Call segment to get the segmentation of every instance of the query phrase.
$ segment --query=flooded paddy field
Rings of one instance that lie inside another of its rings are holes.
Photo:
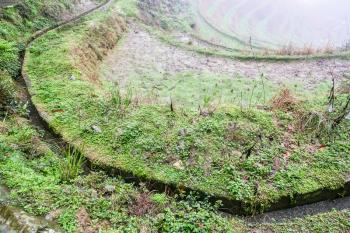
[[[238,40],[244,44],[249,45],[267,48],[280,48],[284,46],[305,47],[311,47],[315,49],[319,49],[330,48],[334,49],[345,48],[349,45],[350,35],[350,17],[347,10],[350,9],[350,2],[345,0],[328,1],[324,0],[268,0],[264,1],[254,0],[198,0],[196,9],[201,17],[217,32],[222,32],[222,40],[219,38],[217,33],[207,33],[208,40],[214,40],[228,44],[227,39],[228,35],[232,37],[232,44]]]

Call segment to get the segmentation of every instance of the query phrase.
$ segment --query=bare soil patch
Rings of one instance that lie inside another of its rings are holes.
[[[274,83],[282,86],[292,83],[301,83],[305,90],[312,90],[317,87],[321,82],[330,82],[334,76],[338,84],[343,80],[345,75],[350,72],[350,61],[337,59],[329,60],[324,59],[309,61],[277,62],[253,61],[242,61],[219,57],[202,55],[197,53],[184,50],[161,42],[154,36],[134,25],[129,25],[130,29],[123,42],[106,58],[104,67],[108,67],[104,73],[107,79],[118,82],[122,84],[128,81],[129,74],[132,72],[141,75],[147,72],[157,72],[165,74],[173,74],[190,71],[215,73],[228,75],[234,77],[238,75],[253,79],[258,77],[263,73],[268,80]]]

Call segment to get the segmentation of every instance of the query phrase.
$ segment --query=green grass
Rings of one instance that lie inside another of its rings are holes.
[[[98,163],[105,163],[134,173],[139,176],[187,186],[214,194],[223,195],[246,201],[254,209],[254,204],[263,205],[281,196],[307,192],[324,187],[336,188],[342,185],[345,172],[349,171],[349,124],[343,124],[338,130],[336,140],[311,156],[300,147],[293,152],[288,163],[271,178],[270,172],[276,157],[281,159],[285,149],[280,145],[285,127],[296,120],[292,114],[281,112],[268,112],[246,107],[242,108],[229,105],[220,107],[209,117],[199,116],[198,112],[185,104],[190,96],[184,96],[180,91],[183,87],[187,93],[193,93],[195,101],[202,102],[204,108],[210,101],[205,93],[199,94],[194,91],[200,81],[205,80],[210,96],[216,97],[215,90],[222,89],[225,99],[230,89],[220,82],[244,89],[251,85],[241,80],[230,81],[227,77],[218,77],[208,74],[183,73],[166,80],[149,73],[144,79],[155,80],[165,86],[172,85],[175,81],[184,80],[172,94],[182,102],[172,113],[169,106],[125,104],[126,96],[121,94],[121,102],[113,100],[109,84],[98,86],[86,81],[83,70],[78,70],[73,62],[75,58],[69,51],[86,38],[87,28],[93,21],[104,22],[110,13],[96,13],[80,25],[51,32],[35,42],[30,50],[30,56],[26,68],[33,85],[30,91],[36,94],[33,99],[39,110],[47,112],[46,116],[52,127],[84,152],[86,156]],[[87,211],[94,227],[108,223],[107,232],[138,232],[142,230],[168,232],[244,232],[268,229],[277,232],[336,232],[349,230],[349,212],[334,211],[329,213],[278,224],[258,225],[250,226],[237,218],[222,218],[216,207],[205,201],[199,201],[192,195],[177,200],[162,193],[158,194],[125,183],[119,178],[109,178],[102,171],[79,176],[67,183],[62,179],[60,167],[63,160],[50,150],[37,131],[24,119],[10,116],[0,120],[0,171],[1,181],[11,188],[10,202],[35,215],[43,215],[58,211],[56,219],[67,232],[75,232],[79,224],[77,213],[83,209]],[[309,134],[296,133],[291,136],[303,145],[307,145],[313,141]],[[244,154],[261,134],[263,139],[249,157]],[[140,215],[138,210],[142,210],[146,203],[151,208]],[[159,95],[167,98],[167,88],[160,90]],[[1,82],[0,89],[9,91],[8,84]],[[94,125],[102,129],[100,134],[92,129]],[[238,124],[238,128],[232,131],[232,123]],[[173,162],[183,161],[181,166],[175,166]],[[319,108],[320,104],[310,103],[313,108]],[[276,120],[282,122],[282,126],[275,125]],[[254,104],[262,97],[254,97]],[[258,182],[258,195],[254,194]],[[70,80],[71,75],[75,75],[76,80]],[[148,82],[146,88],[156,83]],[[276,138],[271,143],[269,136]],[[273,96],[268,90],[267,97]],[[137,86],[141,86],[141,77]],[[262,93],[258,87],[256,93]]]
[[[159,103],[168,105],[171,98],[175,105],[184,106],[193,109],[197,109],[199,105],[204,105],[206,101],[210,104],[234,104],[238,106],[242,105],[246,106],[250,105],[254,106],[258,104],[266,104],[276,93],[277,87],[269,82],[265,77],[257,78],[257,80],[244,78],[238,75],[234,77],[203,72],[186,72],[174,74],[162,74],[151,70],[149,71],[144,71],[141,75],[136,73],[131,73],[122,79],[112,80],[117,83],[123,83],[119,87],[124,92],[128,89],[132,89],[135,94],[140,98],[147,98],[152,99]],[[102,68],[102,76],[109,76],[114,74],[109,74],[108,67]]]
[[[29,213],[42,216],[51,213],[57,213],[54,220],[59,222],[62,227],[68,232],[75,232],[80,225],[78,212],[85,209],[91,219],[92,226],[97,231],[103,222],[107,222],[108,232],[139,232],[143,227],[151,231],[173,232],[213,232],[233,232],[241,227],[239,221],[222,218],[217,212],[215,207],[206,202],[197,201],[195,196],[183,197],[182,201],[176,201],[173,197],[169,197],[163,194],[156,194],[142,188],[135,187],[131,184],[127,184],[118,178],[109,178],[102,172],[91,172],[90,174],[77,176],[68,183],[61,179],[60,172],[60,164],[63,159],[52,152],[42,140],[39,135],[24,119],[9,117],[6,121],[1,121],[0,128],[3,132],[0,136],[0,174],[2,183],[11,189],[10,198],[11,203],[22,208]],[[37,151],[41,146],[42,150]]]
[[[20,73],[19,54],[24,49],[24,45],[26,42],[34,32],[54,24],[60,18],[58,18],[61,13],[66,12],[73,8],[73,3],[65,0],[53,1],[54,0],[46,1],[40,0],[36,1],[28,0],[24,0],[14,6],[1,9],[0,24],[0,79],[5,79],[6,74],[16,78]]]
[[[281,223],[263,224],[255,227],[262,231],[273,232],[279,232],[284,233],[288,232],[292,233],[293,232],[297,233],[302,232],[310,232],[321,233],[325,232],[332,233],[345,232],[349,231],[350,225],[348,219],[350,218],[350,214],[349,210],[341,211],[335,211],[335,210],[327,213],[296,219],[292,221],[283,222]]]
[[[50,32],[32,45],[26,66],[32,85],[30,90],[33,95],[33,100],[40,110],[45,112],[50,125],[78,148],[84,145],[85,156],[98,163],[106,164],[132,173],[136,176],[159,181],[169,184],[174,184],[245,202],[248,210],[254,212],[255,208],[262,209],[282,196],[292,196],[296,194],[304,194],[325,188],[336,188],[341,186],[349,169],[349,147],[348,122],[337,129],[336,141],[327,145],[325,150],[317,150],[318,144],[306,132],[292,131],[287,139],[283,132],[298,121],[298,117],[290,113],[262,111],[251,107],[219,106],[210,117],[200,116],[198,111],[177,106],[176,112],[172,112],[169,106],[161,106],[150,104],[120,108],[109,96],[109,84],[103,85],[96,89],[93,83],[87,82],[72,63],[73,58],[68,49],[84,38],[86,25],[95,20],[105,20],[106,14],[97,13],[94,18],[88,18],[86,22],[68,29]],[[204,97],[203,112],[210,111],[210,99]],[[184,86],[190,94],[195,85],[191,87],[192,75],[190,81]],[[298,145],[293,151],[285,147],[283,143]],[[307,146],[314,146],[317,151],[313,154],[306,151]],[[274,165],[277,160],[282,164],[274,173]],[[77,74],[78,79],[74,81],[68,79],[73,74]],[[94,132],[92,126],[98,126],[102,132]],[[290,155],[287,162],[284,157],[287,151]]]
[[[118,2],[118,7],[121,13],[128,17],[137,17],[139,13],[138,11],[137,0],[121,0],[119,1]]]
[[[191,71],[172,74],[167,73],[163,74],[152,70],[152,65],[143,69],[142,73],[138,72],[131,72],[125,76],[115,75],[106,64],[102,64],[101,69],[101,79],[110,80],[118,84],[118,89],[111,85],[111,91],[116,89],[125,94],[128,90],[133,93],[134,98],[152,100],[151,103],[158,103],[162,105],[169,105],[171,100],[176,107],[184,107],[192,109],[198,109],[198,106],[208,105],[233,105],[246,107],[260,105],[268,105],[270,100],[283,88],[289,88],[299,99],[308,99],[321,104],[326,100],[323,97],[328,95],[331,87],[331,82],[324,82],[320,83],[312,90],[306,90],[302,83],[290,81],[285,81],[283,86],[274,84],[265,75],[260,75],[260,77],[248,78],[237,74],[232,76],[207,72],[197,72]]]
[[[2,183],[11,188],[10,203],[22,208],[29,213],[42,216],[51,213],[56,213],[54,219],[68,232],[76,232],[79,226],[78,211],[85,210],[91,220],[92,227],[97,227],[107,223],[106,227],[99,229],[103,232],[138,232],[142,229],[159,232],[199,232],[203,233],[216,232],[248,232],[252,230],[268,230],[276,232],[345,232],[350,229],[349,220],[349,211],[334,211],[309,217],[278,223],[250,225],[237,217],[221,217],[216,210],[218,206],[214,206],[205,201],[198,201],[194,195],[184,196],[177,200],[162,193],[156,193],[124,183],[122,179],[108,177],[102,172],[92,172],[86,175],[80,175],[69,183],[61,182],[59,164],[63,158],[53,153],[41,138],[40,134],[30,126],[29,122],[21,118],[12,116],[0,122],[0,174]],[[145,203],[150,207],[144,209]],[[145,210],[141,213],[134,210]]]

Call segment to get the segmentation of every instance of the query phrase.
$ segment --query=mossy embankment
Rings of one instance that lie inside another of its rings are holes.
[[[0,73],[1,77],[8,76],[15,77],[20,74],[20,63],[19,59],[20,55],[24,50],[27,41],[31,36],[35,32],[53,25],[64,17],[66,17],[74,13],[76,6],[80,4],[79,1],[67,1],[63,0],[55,1],[32,1],[27,0],[23,1],[20,1],[12,6],[5,7],[0,10],[0,67],[1,71]]]
[[[149,232],[191,232],[191,229],[199,229],[203,232],[210,232],[214,230],[218,232],[235,232],[243,228],[240,220],[221,218],[215,207],[206,202],[197,201],[195,196],[183,197],[183,201],[176,201],[176,199],[165,194],[158,194],[144,188],[125,183],[122,178],[111,178],[101,171],[91,171],[85,174],[80,167],[78,175],[68,180],[62,179],[64,174],[69,171],[64,168],[69,155],[58,154],[51,150],[49,145],[43,141],[41,133],[31,126],[30,121],[18,115],[11,114],[4,119],[0,117],[0,173],[1,183],[9,187],[11,191],[7,203],[21,208],[28,213],[38,216],[46,216],[46,219],[59,223],[66,232],[139,232],[143,229]]]
[[[350,162],[349,151],[349,122],[345,121],[332,130],[330,134],[319,133],[319,129],[328,129],[328,123],[334,119],[342,108],[345,95],[339,96],[337,111],[329,115],[323,112],[324,102],[316,103],[292,101],[290,108],[267,110],[260,110],[252,106],[213,105],[210,98],[205,98],[199,111],[178,106],[166,106],[150,102],[142,98],[134,98],[132,90],[123,91],[98,78],[95,72],[104,56],[115,46],[125,27],[123,22],[112,8],[85,18],[82,22],[51,31],[33,42],[28,50],[24,69],[32,99],[42,116],[56,132],[77,148],[94,163],[107,167],[121,170],[138,178],[176,187],[180,190],[192,189],[227,200],[232,203],[238,202],[237,209],[249,213],[264,210],[283,200],[283,206],[291,206],[295,200],[309,202],[304,200],[307,195],[324,189],[333,190],[341,189],[346,180]],[[312,124],[304,126],[300,119],[310,120]]]
[[[213,206],[206,201],[199,201],[194,194],[187,197],[183,195],[177,200],[163,193],[155,193],[142,187],[125,183],[122,178],[112,178],[100,171],[92,171],[86,175],[82,172],[76,177],[68,181],[63,181],[61,177],[67,171],[61,169],[67,160],[67,155],[56,154],[42,139],[41,133],[31,126],[30,121],[20,116],[11,114],[4,119],[0,117],[0,172],[1,182],[10,188],[8,203],[21,208],[27,212],[39,216],[43,216],[60,224],[66,232],[82,232],[86,231],[95,232],[156,232],[199,232],[203,233],[216,232],[224,233],[229,232],[258,232],[263,231],[280,232],[345,232],[350,229],[349,222],[349,211],[335,211],[286,222],[258,225],[249,224],[237,217],[223,217],[217,210],[219,205]]]

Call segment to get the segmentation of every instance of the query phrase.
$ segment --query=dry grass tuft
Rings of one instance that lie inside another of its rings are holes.
[[[275,55],[286,56],[307,56],[315,54],[333,54],[336,50],[334,46],[330,43],[328,43],[323,47],[319,48],[315,48],[312,44],[304,44],[304,46],[302,47],[296,47],[291,44],[284,46],[275,52],[277,54]]]
[[[129,210],[132,215],[139,216],[150,215],[154,214],[157,210],[156,206],[153,202],[150,197],[150,193],[145,192],[137,196],[134,200],[130,206]]]
[[[348,79],[342,82],[339,88],[339,90],[338,90],[340,94],[349,94],[350,92],[350,77],[348,77]]]
[[[298,102],[298,101],[294,95],[293,96],[292,91],[287,88],[284,88],[272,99],[271,104],[272,109],[275,110],[290,111],[294,110]]]

